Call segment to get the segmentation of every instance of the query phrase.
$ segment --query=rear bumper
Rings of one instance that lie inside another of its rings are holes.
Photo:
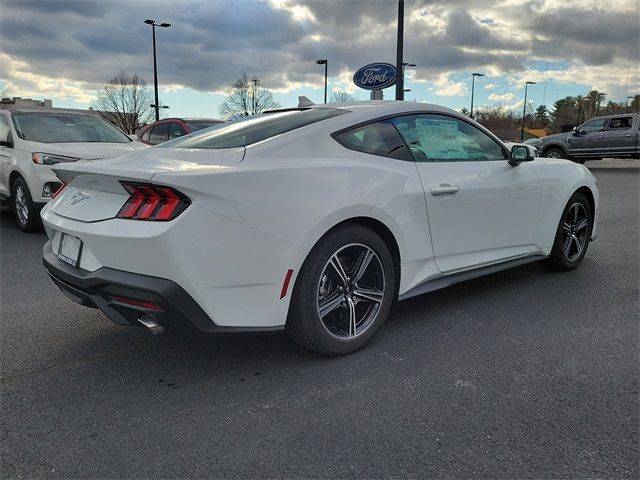
[[[75,302],[88,307],[100,309],[105,315],[115,323],[123,325],[139,325],[138,318],[147,315],[153,317],[157,322],[166,327],[176,326],[209,333],[244,333],[278,331],[284,327],[234,327],[218,326],[183,288],[170,280],[103,267],[93,272],[73,267],[60,260],[52,251],[51,242],[47,242],[43,248],[43,263],[46,271],[62,292]]]

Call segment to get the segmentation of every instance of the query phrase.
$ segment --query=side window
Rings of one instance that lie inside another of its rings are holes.
[[[4,115],[0,115],[0,141],[5,141],[9,140],[11,131],[7,120],[5,116]]]
[[[604,126],[606,119],[596,119],[586,123],[579,128],[579,134],[584,135],[595,132],[600,131],[604,128]]]
[[[168,140],[171,140],[185,135],[186,133],[185,131],[180,124],[176,123],[171,123],[170,126],[169,131],[169,135]]]
[[[609,128],[612,130],[623,130],[630,129],[632,125],[632,117],[619,117],[610,119],[609,124]]]
[[[151,128],[146,128],[140,138],[141,138],[142,141],[149,142],[150,132],[151,132]]]
[[[384,120],[357,127],[351,130],[335,135],[334,138],[345,147],[352,150],[379,156],[411,161],[413,160],[408,150],[406,145],[394,127],[389,120]]]
[[[149,138],[149,144],[155,145],[166,141],[166,135],[168,128],[168,123],[162,123],[156,125],[151,128],[151,132]]]
[[[506,152],[499,143],[478,128],[462,120],[444,115],[436,114],[420,114],[398,117],[391,120],[409,147],[416,161],[422,162],[429,161],[482,161],[507,160]]]

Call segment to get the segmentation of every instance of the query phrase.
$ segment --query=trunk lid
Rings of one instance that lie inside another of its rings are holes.
[[[53,212],[64,217],[83,222],[95,222],[114,218],[130,196],[119,181],[128,180],[153,183],[152,178],[159,173],[177,172],[210,173],[241,162],[244,157],[244,146],[240,148],[213,150],[200,150],[157,148],[149,148],[113,159],[82,161],[57,165],[53,169],[60,179],[69,184],[47,207]]]
[[[244,147],[224,149],[207,149],[157,148],[147,148],[115,158],[101,160],[81,161],[59,165],[53,168],[54,172],[65,182],[82,175],[102,175],[115,176],[119,178],[149,181],[157,174],[163,172],[208,172],[239,163],[243,160],[245,151]]]

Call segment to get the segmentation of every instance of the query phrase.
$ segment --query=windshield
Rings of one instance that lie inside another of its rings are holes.
[[[211,121],[190,121],[186,122],[189,127],[190,127],[192,132],[195,132],[212,126],[221,123],[221,121],[217,121],[213,120]]]
[[[25,140],[44,143],[98,142],[119,143],[128,143],[132,140],[115,127],[106,121],[94,115],[46,112],[16,112],[13,117],[18,134]]]
[[[182,148],[215,149],[243,147],[301,127],[346,113],[346,110],[327,108],[316,108],[302,111],[299,110],[256,115],[229,122],[222,123],[196,133],[161,144],[157,148]]]

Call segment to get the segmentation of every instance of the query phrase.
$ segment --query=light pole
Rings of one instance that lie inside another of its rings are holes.
[[[318,59],[320,60],[316,60],[316,64],[320,65],[324,65],[324,102],[326,105],[327,101],[327,78],[328,60],[326,59]]]
[[[609,94],[602,92],[600,93],[599,93],[597,97],[596,110],[596,116],[598,116],[600,111],[601,101],[602,100]]]
[[[475,78],[476,77],[481,77],[485,75],[481,73],[474,72],[473,74],[472,72],[472,86],[471,99],[470,118],[474,119],[473,118],[474,96]]]
[[[172,25],[168,23],[156,24],[155,20],[147,19],[144,23],[152,26],[153,46],[154,75],[154,82],[155,102],[154,106],[155,110],[155,117],[157,122],[159,119],[159,109],[158,90],[157,71],[156,48],[156,41],[155,28],[156,26],[166,28]]]
[[[537,83],[536,82],[528,81],[524,83],[526,84],[525,85],[524,105],[523,112],[522,124],[521,133],[521,142],[524,141],[524,132],[525,124],[527,100],[527,95],[528,85],[532,85]]]
[[[403,62],[402,65],[402,71],[403,87],[404,87],[405,72],[405,68],[408,67],[416,67],[416,64],[407,62]],[[404,92],[411,91],[410,89],[403,88],[403,89]]]

